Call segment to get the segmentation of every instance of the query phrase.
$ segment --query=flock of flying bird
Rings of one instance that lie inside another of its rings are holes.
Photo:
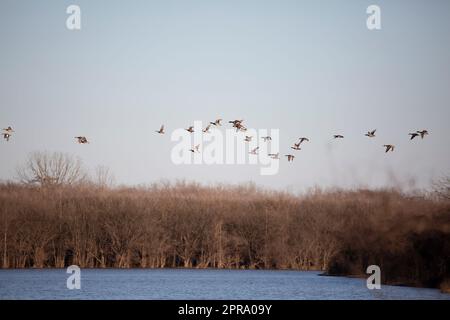
[[[248,130],[243,124],[243,120],[233,120],[228,122],[238,131],[244,132]],[[422,140],[429,133],[427,130],[423,129],[409,134],[411,140],[420,136]],[[218,119],[213,122],[210,122],[202,132],[205,133],[210,133],[211,126],[216,126],[214,127],[222,126],[222,119]],[[8,142],[15,131],[9,126],[3,130],[2,135],[5,140]],[[300,147],[302,143],[311,141],[305,137],[301,137],[290,148],[294,150],[301,150]],[[75,138],[79,144],[88,144],[89,142],[85,136],[78,136],[73,138]],[[382,145],[385,149],[385,153],[394,151],[395,146],[391,144]],[[376,129],[366,133],[365,136],[371,138],[375,138]],[[193,153],[200,152],[200,145],[197,145],[188,150]],[[288,162],[292,162],[296,156],[292,154],[286,154]],[[154,130],[159,134],[165,134],[164,125],[162,125],[159,130]],[[279,159],[279,153],[274,154],[272,153],[267,155],[273,159]],[[253,155],[257,155],[259,147],[257,147],[248,152]],[[342,139],[345,137],[340,134],[334,134],[333,139]],[[194,133],[194,127],[191,126],[184,130],[190,133]],[[261,137],[264,142],[270,141],[273,139],[269,136]],[[244,141],[247,142],[251,142],[253,137],[246,135]]]
[[[228,122],[236,129],[237,132],[241,131],[244,132],[248,130],[243,124],[243,120],[232,120]],[[427,135],[430,133],[427,130],[423,129],[409,134],[411,140],[419,136],[423,139]],[[221,123],[223,119],[218,119],[213,122],[209,122],[205,129],[202,130],[203,133],[209,133],[211,126],[217,127],[222,125]],[[300,146],[302,143],[311,141],[305,137],[300,137],[297,142],[296,141],[290,149],[297,150],[301,150]],[[391,144],[382,145],[385,149],[385,153],[394,151],[395,146]],[[365,136],[371,138],[375,138],[376,129],[366,133]],[[188,150],[193,153],[199,152],[200,145],[196,145]],[[285,157],[287,157],[288,162],[292,162],[296,156],[292,154],[286,154]],[[159,130],[154,131],[160,134],[165,134],[164,125],[162,125]],[[244,142],[252,142],[252,136],[245,135]],[[279,159],[279,153],[267,155],[273,159]],[[345,137],[340,134],[334,134],[333,137],[335,139],[342,139]],[[257,155],[258,147],[256,147],[249,152],[250,154]],[[190,134],[194,132],[194,126],[190,126],[186,129]],[[269,135],[262,138],[264,142],[270,141],[272,139]]]

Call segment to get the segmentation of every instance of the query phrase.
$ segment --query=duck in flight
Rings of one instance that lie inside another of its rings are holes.
[[[88,144],[89,142],[85,136],[79,136],[74,138],[78,140],[76,141],[80,144]]]
[[[221,126],[221,123],[222,119],[217,119],[213,122],[210,122],[211,125],[217,126]]]
[[[235,126],[238,124],[240,124],[245,120],[241,119],[242,120],[236,119],[238,120],[232,120],[228,122],[233,124],[233,126]]]
[[[309,142],[310,140],[308,138],[304,137],[300,137],[299,140],[299,145],[304,142],[306,141]]]
[[[275,153],[277,154],[268,154],[269,157],[273,159],[279,159],[279,153]]]
[[[297,150],[301,150],[300,146],[301,142],[297,142],[299,143],[294,143],[294,146],[291,146],[291,149]]]
[[[7,126],[9,127],[2,129],[4,132],[10,134],[14,132],[14,131],[11,126]]]
[[[208,125],[207,125],[205,129],[201,130],[205,133],[210,133],[209,128],[210,130],[211,124],[210,124]]]
[[[259,148],[260,147],[257,147],[255,148],[249,152],[250,154],[257,155],[258,153],[257,152]]]
[[[247,131],[247,128],[243,125],[239,123],[239,124],[236,125],[236,132],[240,131],[244,132]]]
[[[264,142],[270,141],[273,139],[269,136],[264,136],[266,137],[262,137],[262,138]]]
[[[414,138],[419,136],[421,134],[419,133],[415,132],[413,133],[409,133],[410,137],[411,136],[410,140],[413,140]]]
[[[284,155],[288,158],[288,162],[292,162],[294,160],[295,156],[290,154],[286,155]]]
[[[155,130],[156,132],[160,134],[164,134],[165,133],[164,130],[164,125],[161,125],[160,129],[159,130]]]
[[[11,136],[11,134],[6,132],[5,132],[3,133],[2,134],[4,139],[8,142]]]
[[[396,146],[388,144],[383,146],[387,149],[385,149],[385,153],[389,152],[389,151],[393,152],[395,147]]]
[[[241,131],[245,131],[248,129],[241,123],[245,120],[242,119],[240,120],[235,120],[229,121],[230,124],[231,122],[236,129],[236,132]]]
[[[194,127],[192,126],[191,125],[188,129],[184,129],[187,131],[191,133],[195,132],[194,131]]]
[[[376,128],[375,130],[369,131],[365,134],[365,136],[373,138],[374,137],[375,137]]]
[[[189,150],[190,151],[193,153],[197,152],[200,153],[199,147],[200,149],[200,144],[199,144]]]
[[[339,134],[335,134],[334,136],[333,134],[334,139],[335,139],[342,138],[340,139],[344,138],[344,136]]]
[[[11,136],[14,131],[11,126],[7,126],[9,127],[3,129],[2,128],[3,132],[2,134],[4,139],[8,142]]]
[[[422,139],[423,139],[425,135],[428,135],[429,133],[428,131],[424,129],[425,130],[417,131],[418,135],[419,133]]]
[[[251,142],[252,138],[252,136],[246,136],[244,140],[244,141],[249,142]]]

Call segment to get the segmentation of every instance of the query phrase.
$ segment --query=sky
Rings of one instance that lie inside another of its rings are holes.
[[[300,191],[315,187],[401,187],[427,188],[433,180],[450,173],[450,149],[448,129],[450,107],[450,2],[445,0],[386,1],[345,0],[269,1],[243,0],[123,1],[87,0],[49,1],[0,0],[0,127],[12,126],[16,131],[10,141],[0,141],[0,180],[14,180],[16,169],[32,151],[64,152],[79,157],[90,170],[100,165],[108,167],[119,184],[133,185],[182,180],[211,184],[219,183],[234,184],[253,182],[258,185],[283,190]],[[170,154],[176,143],[169,138],[173,130],[190,126],[195,121],[207,122],[216,119],[244,119],[248,128],[279,129],[281,155],[296,152],[293,163],[281,158],[278,174],[262,176],[258,165],[175,165]],[[73,3],[81,7],[81,30],[68,30],[66,8]],[[381,8],[381,30],[368,30],[366,8],[374,3]],[[408,133],[428,128],[430,136],[409,141]],[[291,151],[290,147],[302,135],[311,138],[299,151]],[[73,136],[84,135],[92,142],[88,145],[78,145]],[[383,144],[395,144],[396,150],[385,155]],[[377,128],[377,138],[366,138],[364,133]],[[155,133],[165,123],[167,133],[163,136]],[[332,134],[344,134],[344,140],[333,141]]]

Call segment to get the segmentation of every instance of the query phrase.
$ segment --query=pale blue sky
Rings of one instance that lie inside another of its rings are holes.
[[[0,127],[13,126],[17,131],[9,143],[0,142],[1,160],[0,179],[13,179],[16,168],[30,151],[42,150],[67,152],[81,157],[89,168],[102,164],[110,167],[119,183],[132,184],[150,183],[163,179],[183,179],[204,182],[238,183],[252,181],[260,185],[299,191],[314,186],[385,186],[415,182],[420,187],[426,187],[432,179],[450,173],[449,115],[450,105],[450,2],[445,0],[345,1],[332,0],[288,1],[102,1],[46,1],[0,0]],[[191,125],[194,120],[212,120],[218,117],[226,119],[245,118],[248,126],[256,128],[280,128],[282,153],[290,152],[288,147],[300,136],[310,136],[311,142],[298,153],[294,163],[281,162],[279,175],[260,176],[258,166],[174,166],[170,160],[171,143],[168,135],[161,137],[153,132],[165,123],[168,130]],[[77,3],[82,9],[82,31],[69,31],[66,27],[66,6]],[[366,27],[366,9],[371,3],[381,6],[382,31],[369,31]],[[425,128],[432,133],[424,140],[409,142],[407,133]],[[84,134],[93,141],[89,146],[77,145],[72,137]],[[395,144],[398,148],[389,155],[384,154],[382,144]],[[345,140],[331,143],[330,136],[335,133],[345,134]],[[370,140],[363,133],[376,128],[379,136]]]

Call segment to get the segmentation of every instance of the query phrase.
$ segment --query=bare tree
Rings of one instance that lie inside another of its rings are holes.
[[[41,186],[70,185],[80,183],[86,180],[86,174],[80,159],[64,153],[56,152],[52,153],[46,152],[32,152],[28,157],[24,165],[17,168],[17,175],[21,182],[27,184],[37,184]]]
[[[114,175],[113,175],[108,167],[102,165],[95,167],[95,182],[99,187],[104,188],[112,187],[114,185],[115,181]]]

